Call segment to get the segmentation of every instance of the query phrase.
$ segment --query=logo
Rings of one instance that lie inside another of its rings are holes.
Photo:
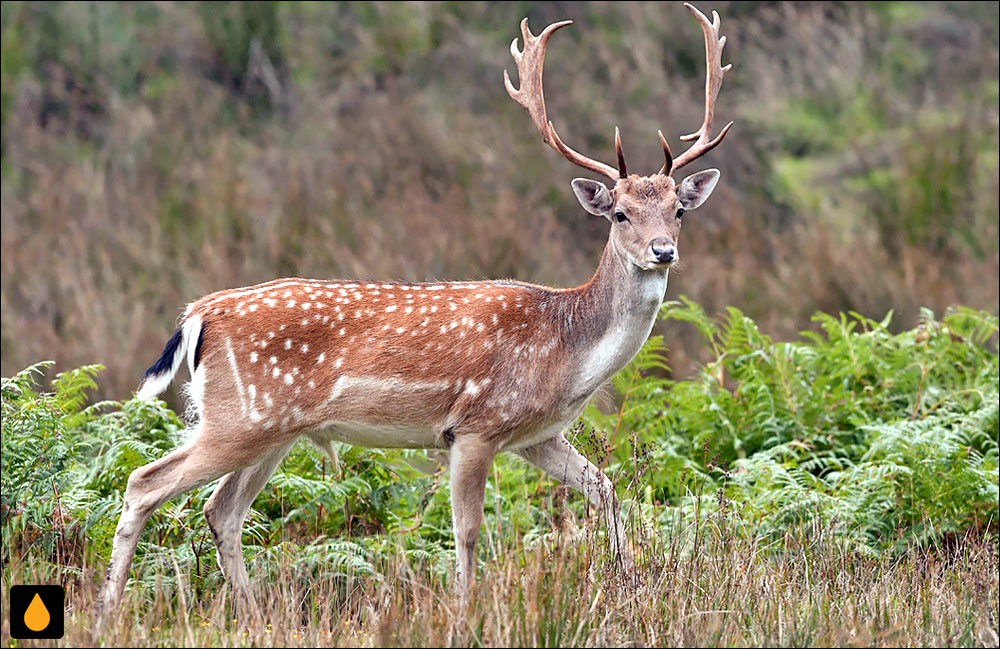
[[[65,592],[63,587],[58,585],[17,585],[10,588],[10,618],[9,622],[10,636],[16,639],[60,639],[64,634],[64,608]]]

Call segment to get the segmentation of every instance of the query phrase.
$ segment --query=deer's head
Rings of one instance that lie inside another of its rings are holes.
[[[587,212],[607,218],[611,223],[610,241],[619,253],[637,267],[644,270],[666,270],[680,258],[677,247],[683,214],[702,205],[717,185],[720,174],[715,168],[691,174],[676,184],[672,173],[718,146],[733,123],[727,124],[713,140],[711,135],[714,107],[724,74],[732,65],[721,67],[721,54],[727,39],[719,36],[720,18],[715,11],[711,22],[691,4],[685,4],[701,25],[705,36],[707,65],[705,115],[701,128],[694,133],[680,137],[682,141],[694,140],[694,144],[675,159],[661,131],[659,136],[666,162],[657,173],[646,176],[628,174],[618,129],[615,134],[618,169],[578,153],[563,142],[547,117],[542,87],[543,66],[546,46],[552,34],[573,21],[565,21],[549,25],[536,37],[529,31],[526,18],[520,23],[525,47],[519,52],[516,37],[511,45],[511,53],[517,65],[520,89],[514,89],[506,70],[504,74],[505,85],[510,96],[528,111],[544,142],[575,164],[606,177],[614,183],[612,187],[591,179],[579,178],[572,182],[574,193]]]

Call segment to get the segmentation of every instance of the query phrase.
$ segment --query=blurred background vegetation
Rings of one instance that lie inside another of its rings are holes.
[[[508,277],[561,286],[584,283],[596,265],[609,226],[579,210],[568,183],[579,171],[542,145],[527,116],[503,91],[502,69],[515,69],[506,48],[526,14],[536,30],[551,21],[570,17],[576,24],[551,41],[546,76],[550,114],[568,141],[593,157],[611,160],[613,127],[620,124],[631,169],[650,173],[662,163],[655,130],[677,137],[701,123],[704,66],[701,30],[680,4],[582,3],[63,3],[2,3],[2,375],[10,376],[37,360],[55,358],[57,370],[103,362],[102,396],[125,399],[167,339],[184,304],[208,292],[288,275],[416,280]],[[686,264],[673,275],[667,297],[685,293],[713,314],[735,304],[771,335],[784,338],[809,327],[812,313],[853,310],[877,319],[893,308],[897,330],[915,326],[921,305],[940,312],[953,303],[998,312],[998,3],[843,3],[701,2],[699,8],[721,13],[731,71],[720,97],[716,120],[736,120],[724,145],[695,165],[720,167],[724,178],[709,204],[687,222],[681,248]],[[672,368],[685,376],[708,352],[694,326],[674,321],[665,332]]]

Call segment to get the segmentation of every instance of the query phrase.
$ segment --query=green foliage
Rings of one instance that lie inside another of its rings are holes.
[[[64,551],[80,530],[66,522],[66,497],[71,498],[80,469],[80,458],[87,455],[93,443],[84,433],[80,417],[85,399],[85,390],[95,388],[94,378],[101,366],[88,366],[58,375],[53,383],[54,393],[36,394],[33,390],[35,377],[52,363],[38,363],[9,378],[2,378],[2,456],[0,515],[4,538],[4,560],[8,560],[18,543],[37,543],[53,554]]]
[[[806,527],[829,532],[853,550],[869,553],[938,541],[946,534],[998,525],[998,397],[997,316],[961,308],[950,311],[940,322],[926,310],[918,328],[895,335],[888,331],[891,313],[878,323],[857,314],[813,317],[820,331],[803,332],[803,342],[774,342],[738,309],[730,308],[720,320],[713,320],[696,304],[685,298],[663,305],[662,317],[695,325],[714,357],[689,381],[670,381],[655,376],[666,365],[662,341],[655,337],[614,382],[623,404],[618,412],[607,417],[591,406],[585,416],[597,430],[613,437],[623,430],[633,431],[650,450],[648,479],[658,502],[684,510],[693,507],[692,484],[726,502],[752,536],[775,538]],[[621,448],[615,453],[624,473],[635,471],[632,458]]]
[[[2,513],[5,563],[29,553],[52,560],[60,569],[75,572],[90,551],[107,560],[121,505],[120,495],[131,471],[168,453],[183,441],[184,423],[160,401],[103,402],[85,408],[86,391],[97,388],[94,377],[102,367],[89,366],[55,376],[51,392],[35,392],[35,381],[51,363],[39,363],[3,381]],[[420,474],[406,462],[410,452],[341,448],[345,465],[336,479],[327,459],[305,444],[294,448],[256,503],[245,528],[245,546],[257,569],[273,574],[294,559],[294,570],[303,575],[371,574],[373,554],[384,550],[391,540],[373,536],[373,532],[392,532],[424,521],[419,537],[399,536],[440,572],[450,563],[442,559],[450,534],[448,507],[431,507],[436,477]],[[221,577],[215,568],[214,547],[203,520],[202,509],[214,486],[210,485],[170,501],[155,514],[145,530],[136,561],[136,576],[147,575],[141,584],[150,599],[176,574],[175,561],[184,575],[191,575],[195,589],[217,586]]]
[[[713,358],[688,380],[669,379],[662,337],[654,336],[612,383],[620,405],[609,415],[589,406],[574,434],[576,444],[618,481],[633,514],[634,535],[670,535],[678,523],[714,512],[736,517],[735,529],[754,542],[823,533],[852,553],[881,554],[940,542],[948,534],[996,528],[998,513],[998,373],[996,316],[965,309],[953,309],[940,321],[927,311],[916,329],[893,335],[888,329],[891,315],[878,322],[858,315],[815,315],[816,328],[797,342],[775,342],[736,308],[715,320],[687,298],[663,305],[662,318],[694,326]],[[101,366],[88,366],[57,375],[49,392],[37,392],[35,382],[49,364],[39,363],[3,381],[2,492],[3,554],[7,563],[30,553],[73,573],[91,552],[106,560],[120,509],[120,494],[131,471],[164,455],[183,441],[184,425],[162,402],[85,403]],[[311,445],[296,445],[257,500],[245,528],[244,544],[253,570],[272,576],[292,571],[304,578],[370,575],[399,548],[440,577],[451,567],[451,537],[448,483],[442,467],[428,473],[421,452],[341,447],[339,469]],[[220,586],[212,542],[200,512],[213,487],[209,485],[168,503],[153,516],[140,545],[135,571],[148,598],[175,587],[173,574],[189,575],[196,590]],[[585,500],[553,490],[551,481],[516,458],[499,457],[486,492],[487,521],[501,538],[522,538],[527,547],[551,544],[560,531],[554,522],[583,515]]]

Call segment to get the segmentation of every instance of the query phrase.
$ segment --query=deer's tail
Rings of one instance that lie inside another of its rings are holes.
[[[145,371],[142,382],[137,392],[137,398],[147,400],[157,396],[166,389],[181,366],[183,360],[187,355],[192,375],[198,365],[204,330],[201,316],[188,314],[167,342],[158,360]]]

